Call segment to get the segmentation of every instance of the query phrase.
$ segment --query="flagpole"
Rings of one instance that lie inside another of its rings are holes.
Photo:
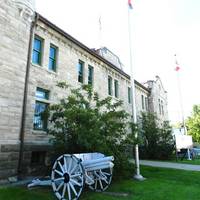
[[[135,88],[134,75],[133,64],[132,53],[133,55],[132,49],[131,26],[131,20],[130,11],[132,8],[131,2],[132,1],[128,0],[128,27],[129,45],[129,59],[130,67],[131,79],[132,101],[132,120],[135,125],[137,122],[136,104]],[[134,179],[139,180],[141,180],[140,181],[145,179],[140,173],[139,155],[139,147],[137,143],[135,146],[135,170]],[[136,140],[138,138],[138,134],[136,131],[135,136]]]
[[[179,95],[179,99],[181,112],[181,116],[184,130],[184,134],[187,135],[187,130],[185,121],[184,112],[182,97],[182,93],[181,86],[180,77],[178,72],[180,69],[176,56],[176,54],[174,55],[175,57],[175,61],[176,67],[175,69],[177,73],[177,82]],[[191,160],[190,152],[188,148],[187,150],[188,158],[188,160]]]

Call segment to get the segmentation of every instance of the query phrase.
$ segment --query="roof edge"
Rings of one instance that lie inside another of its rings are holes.
[[[73,37],[57,26],[44,17],[38,13],[36,11],[36,13],[38,16],[38,20],[39,20],[49,26],[54,30],[59,33],[65,37],[69,40],[76,44],[76,45],[80,47],[89,53],[109,66],[113,69],[120,73],[120,74],[124,76],[130,80],[130,75],[129,75],[111,63],[107,60],[103,58],[103,57],[99,55],[82,43],[78,41],[78,40]]]
[[[134,80],[134,83],[148,92],[150,92],[150,90],[146,87],[140,83],[136,80]]]

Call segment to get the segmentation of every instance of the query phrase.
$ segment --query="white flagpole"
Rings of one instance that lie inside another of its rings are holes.
[[[180,71],[179,66],[176,56],[176,54],[174,55],[175,59],[176,68],[175,70],[177,71],[177,82],[179,95],[179,99],[181,112],[182,121],[184,130],[184,134],[187,135],[187,130],[185,121],[184,112],[182,97],[181,83],[180,80],[179,71],[178,73],[179,69]],[[190,152],[188,148],[187,150],[188,158],[188,160],[191,160]],[[178,70],[177,68],[178,66]]]
[[[136,103],[135,89],[134,76],[133,64],[132,53],[133,55],[132,49],[131,26],[131,22],[130,9],[128,4],[128,25],[129,43],[129,57],[130,67],[131,79],[132,101],[132,119],[133,123],[137,123]],[[140,181],[145,179],[140,173],[139,155],[139,148],[137,143],[135,146],[135,165],[136,171],[135,169],[134,179],[139,180],[141,180]],[[135,138],[138,138],[138,134],[136,131]]]

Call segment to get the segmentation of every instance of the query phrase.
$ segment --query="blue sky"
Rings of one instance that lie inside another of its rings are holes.
[[[157,74],[161,77],[164,86],[168,93],[169,115],[171,122],[181,121],[180,103],[178,92],[177,79],[177,75],[174,69],[175,67],[174,54],[177,54],[177,58],[181,69],[179,73],[182,91],[182,100],[184,107],[185,116],[189,115],[194,104],[200,104],[200,93],[198,89],[200,69],[200,0],[132,0],[133,8],[131,15],[132,39],[133,59],[135,78],[142,83],[149,79],[154,79]],[[38,12],[50,20],[80,41],[91,48],[102,46],[106,46],[112,51],[119,56],[125,66],[124,71],[129,72],[128,32],[127,7],[127,0],[59,0],[55,1],[43,0],[36,0],[36,7]],[[99,26],[99,19],[100,15],[102,27],[101,32]]]

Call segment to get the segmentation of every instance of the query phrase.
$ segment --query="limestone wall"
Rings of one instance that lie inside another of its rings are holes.
[[[137,116],[139,117],[141,114],[141,112],[145,112],[149,111],[149,92],[148,90],[143,88],[136,84],[135,87],[136,87],[135,91],[136,95],[136,102]]]
[[[148,81],[147,84],[149,86],[147,86],[151,91],[149,98],[149,104],[151,112],[153,112],[157,114],[159,121],[160,124],[164,123],[162,122],[168,120],[168,107],[167,109],[168,104],[167,97],[167,93],[164,88],[161,80],[160,77],[156,76],[156,79],[151,81]]]
[[[9,174],[15,174],[17,166],[18,158],[19,146],[18,148],[19,140],[20,123],[21,121],[22,105],[24,86],[26,66],[28,49],[29,38],[30,32],[30,21],[26,21],[28,16],[24,16],[24,13],[18,9],[13,1],[9,0],[2,0],[0,4],[0,72],[0,138],[0,176],[6,177]]]

